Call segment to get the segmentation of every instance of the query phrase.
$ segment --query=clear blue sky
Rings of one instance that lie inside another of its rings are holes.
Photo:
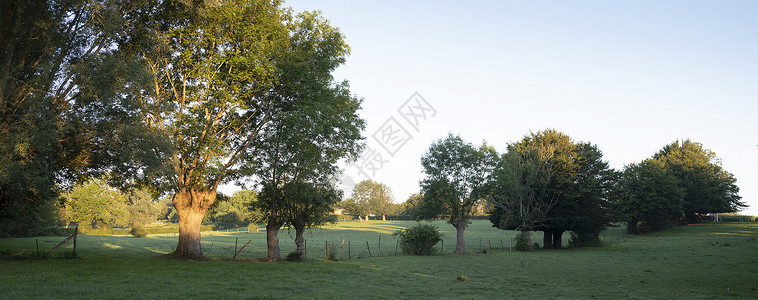
[[[365,99],[361,116],[367,120],[367,145],[382,153],[385,163],[369,174],[370,179],[389,184],[398,203],[419,190],[419,181],[423,176],[419,160],[431,143],[452,132],[475,144],[486,141],[500,151],[529,132],[552,128],[562,131],[577,141],[588,141],[598,145],[613,168],[622,169],[624,165],[641,161],[676,139],[691,139],[714,151],[721,160],[724,168],[735,175],[743,198],[750,206],[744,213],[758,214],[758,46],[758,1],[357,1],[293,1],[284,3],[297,11],[318,10],[345,34],[352,51],[347,63],[335,73],[337,78],[350,80],[352,92]],[[415,131],[397,110],[417,91],[435,109],[419,122]],[[372,136],[389,120],[394,129],[406,128],[384,148]],[[354,166],[345,166],[346,182],[365,179]]]

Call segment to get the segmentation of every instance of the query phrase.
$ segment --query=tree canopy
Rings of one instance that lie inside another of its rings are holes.
[[[500,165],[500,171],[495,173],[498,177],[493,182],[492,190],[494,202],[501,204],[495,206],[491,219],[493,226],[503,229],[531,228],[544,232],[543,240],[545,248],[560,248],[562,244],[562,234],[569,229],[574,235],[574,244],[596,244],[599,240],[599,234],[611,220],[611,194],[615,181],[615,173],[602,158],[602,152],[594,145],[583,142],[574,142],[568,135],[553,129],[527,134],[521,141],[509,144],[506,163]],[[515,206],[503,206],[507,203]]]
[[[487,182],[496,162],[497,154],[493,148],[485,143],[478,147],[464,141],[461,137],[450,134],[444,139],[438,140],[432,144],[421,160],[425,175],[421,183],[423,198],[421,212],[423,218],[428,219],[443,217],[456,228],[457,234],[456,247],[454,253],[466,253],[464,233],[469,221],[476,213],[477,206],[485,199]]]
[[[734,175],[723,169],[720,161],[714,152],[708,149],[704,148],[702,144],[688,140],[677,141],[663,147],[660,151],[653,155],[653,159],[660,160],[669,171],[679,180],[679,184],[684,190],[684,199],[683,208],[685,221],[689,223],[701,222],[701,217],[708,213],[735,212],[746,206],[741,200]]]

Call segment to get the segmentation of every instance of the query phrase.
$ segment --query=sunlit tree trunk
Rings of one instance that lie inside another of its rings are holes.
[[[283,224],[280,222],[268,222],[266,226],[267,242],[267,260],[271,262],[278,261],[282,261],[281,257],[278,237],[278,233],[280,229]]]
[[[182,259],[204,259],[201,247],[201,236],[200,232],[203,218],[211,204],[215,201],[216,195],[216,191],[203,191],[181,190],[175,194],[173,201],[178,217],[179,229],[179,237],[177,247],[171,256]]]

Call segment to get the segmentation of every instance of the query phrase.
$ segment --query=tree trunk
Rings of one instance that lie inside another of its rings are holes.
[[[549,230],[544,230],[543,233],[543,249],[552,249],[553,247],[553,232]]]
[[[170,255],[173,257],[183,259],[201,260],[205,259],[201,249],[201,236],[200,231],[203,219],[208,209],[214,203],[216,196],[216,191],[201,191],[183,190],[176,193],[172,202],[176,211],[178,216],[179,232],[179,237],[176,250]]]
[[[627,224],[627,229],[628,233],[632,234],[636,234],[639,233],[638,224],[638,220],[636,219],[631,219]]]
[[[267,244],[267,260],[271,262],[277,261],[281,261],[281,257],[278,236],[278,232],[282,225],[284,225],[279,222],[276,223],[270,222],[266,224]]]
[[[565,231],[566,230],[554,230],[553,233],[553,243],[552,248],[555,249],[562,249],[562,236]]]
[[[458,221],[451,224],[456,228],[456,233],[457,237],[456,242],[456,247],[453,253],[458,254],[467,254],[465,246],[464,233],[465,230],[467,226],[467,221]]]
[[[386,221],[386,218],[384,214],[382,216],[382,221]]]
[[[531,239],[531,235],[529,230],[522,230],[521,232],[522,236],[526,239],[527,244],[530,250],[533,248],[533,243]]]
[[[296,251],[298,252],[301,259],[305,259],[305,248],[304,237],[303,237],[305,226],[303,225],[294,225],[296,231],[296,235],[295,240],[297,250]]]

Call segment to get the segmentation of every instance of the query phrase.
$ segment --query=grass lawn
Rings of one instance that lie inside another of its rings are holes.
[[[6,255],[0,261],[0,299],[79,298],[248,298],[257,299],[324,298],[413,299],[589,298],[612,299],[622,298],[645,299],[758,299],[758,223],[728,223],[681,226],[658,233],[637,236],[621,235],[621,228],[612,228],[604,236],[604,247],[563,250],[523,252],[508,252],[508,240],[515,234],[491,228],[488,221],[474,221],[466,232],[469,255],[438,255],[425,257],[395,256],[396,241],[390,233],[415,223],[400,221],[382,222],[349,222],[310,231],[307,235],[309,263],[290,263],[237,262],[226,260],[233,255],[235,237],[241,245],[252,240],[237,258],[246,259],[265,257],[265,233],[204,233],[203,249],[214,261],[199,262],[159,259],[155,257],[172,251],[177,239],[170,234],[143,238],[79,235],[77,251],[79,258],[69,259],[59,257],[71,252],[70,244],[60,248],[50,259],[33,258],[37,240],[43,252],[50,249],[64,238],[60,237],[0,239],[0,250]],[[323,262],[325,242],[340,244],[345,239],[344,260]],[[445,235],[444,252],[453,251],[455,236],[453,227],[440,221],[438,225]],[[282,255],[294,250],[294,245],[286,230],[281,230]],[[379,236],[382,240],[381,257],[377,257]],[[480,249],[488,249],[491,243],[493,251],[484,255]],[[534,241],[541,241],[541,235],[534,235]],[[349,243],[351,259],[347,260]]]

